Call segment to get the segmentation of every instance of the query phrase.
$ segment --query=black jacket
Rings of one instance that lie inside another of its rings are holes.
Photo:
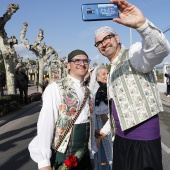
[[[28,78],[26,74],[24,73],[18,73],[17,75],[16,73],[15,82],[16,88],[21,88],[28,87]]]
[[[166,81],[167,85],[170,85],[170,74],[165,73],[165,77],[168,79]]]
[[[6,79],[4,75],[2,73],[0,76],[0,87],[5,87],[6,83]]]

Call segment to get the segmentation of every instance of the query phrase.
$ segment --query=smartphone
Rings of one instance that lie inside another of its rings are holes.
[[[95,21],[108,20],[112,20],[114,18],[118,18],[119,12],[119,11],[116,4],[106,3],[94,3],[90,4],[82,4],[82,8],[81,9],[82,13],[82,17],[83,21]]]

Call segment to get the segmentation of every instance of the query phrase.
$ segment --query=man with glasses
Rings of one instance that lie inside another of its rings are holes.
[[[140,10],[140,9],[124,0],[110,0],[111,3],[116,3],[120,11],[119,18],[112,19],[117,23],[136,29],[141,36],[143,42],[138,42],[132,45],[130,49],[126,49],[123,44],[120,43],[120,38],[112,28],[107,26],[102,27],[95,31],[95,45],[103,56],[107,57],[111,63],[111,68],[108,80],[108,96],[110,104],[110,119],[101,130],[96,131],[96,135],[104,136],[110,132],[110,127],[106,125],[110,123],[112,128],[111,133],[115,133],[115,138],[113,146],[113,170],[162,170],[162,161],[161,144],[159,120],[158,113],[164,110],[163,109],[153,72],[154,66],[162,62],[165,57],[170,53],[170,46],[168,41],[162,32],[148,20],[145,17]]]
[[[88,145],[89,143],[89,139],[94,137],[94,132],[92,136],[90,132],[92,120],[92,111],[93,103],[88,89],[84,85],[83,81],[86,74],[89,68],[90,59],[89,59],[87,54],[83,51],[78,49],[71,52],[68,56],[68,62],[67,66],[69,74],[66,78],[59,80],[48,85],[44,92],[43,99],[43,105],[39,116],[37,130],[37,136],[33,139],[29,145],[29,149],[31,157],[34,161],[38,163],[38,168],[41,170],[50,170],[54,169],[63,168],[69,165],[73,166],[72,170],[91,170],[91,165]],[[55,155],[55,162],[52,168],[51,166],[50,159],[52,154],[51,151],[51,147],[56,148],[61,141],[61,137],[64,139],[54,155]],[[71,125],[72,121],[80,110],[81,107],[82,109],[78,117],[75,122]],[[78,155],[78,159],[73,159],[68,156],[75,156],[75,154]],[[65,133],[70,126],[71,128],[65,136]]]

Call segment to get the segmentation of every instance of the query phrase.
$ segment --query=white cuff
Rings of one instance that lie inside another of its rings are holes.
[[[141,36],[141,37],[145,37],[151,33],[154,27],[154,29],[160,31],[161,32],[154,24],[147,19],[146,19],[145,23],[140,27],[136,29]]]
[[[38,169],[49,166],[51,166],[51,164],[50,160],[46,159],[46,160],[39,161],[38,164]]]

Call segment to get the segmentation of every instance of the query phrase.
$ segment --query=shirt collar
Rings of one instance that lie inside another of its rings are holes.
[[[111,65],[117,65],[122,61],[120,59],[122,55],[126,48],[125,47],[122,43],[121,45],[121,49],[119,53],[115,59],[111,62]]]
[[[80,80],[78,80],[70,75],[68,75],[69,79],[70,77],[74,83],[80,87],[82,87],[84,82],[80,82]]]

